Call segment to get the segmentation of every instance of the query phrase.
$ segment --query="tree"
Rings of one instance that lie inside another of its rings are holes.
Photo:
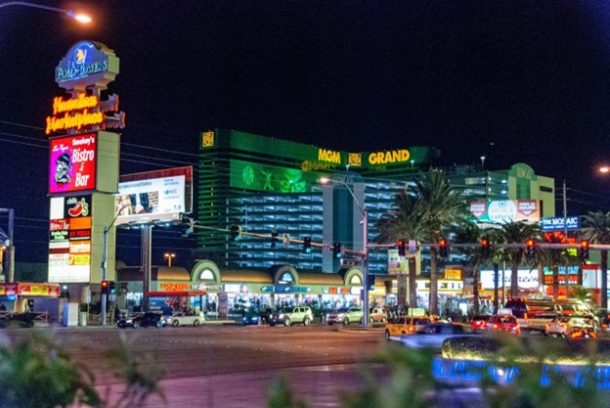
[[[444,231],[453,225],[459,224],[465,221],[467,213],[467,207],[465,202],[458,192],[448,183],[444,173],[440,170],[430,169],[429,171],[421,175],[416,182],[416,190],[417,204],[421,211],[421,220],[427,239],[434,243],[442,236]],[[431,272],[430,277],[430,300],[429,309],[432,314],[438,314],[438,252],[436,246],[431,246],[430,251]]]
[[[479,283],[480,279],[479,275],[481,263],[484,263],[485,257],[480,246],[475,247],[477,248],[464,248],[463,251],[469,261],[470,266],[472,267],[473,287],[473,307],[474,315],[478,315],[480,313],[479,306]],[[461,243],[478,243],[482,237],[486,235],[486,231],[480,228],[476,223],[470,222],[466,222],[458,227],[455,237],[455,241]],[[491,253],[491,248],[488,249]]]
[[[529,238],[537,239],[539,236],[539,228],[535,225],[528,224],[522,221],[501,224],[497,232],[502,241],[508,244],[522,244]],[[524,258],[525,250],[520,246],[508,247],[505,253],[511,265],[511,297],[517,297],[519,292],[518,287],[518,270],[520,265]]]
[[[385,213],[377,223],[376,227],[379,234],[376,240],[381,243],[395,242],[400,239],[407,240],[424,241],[426,237],[426,231],[423,224],[420,221],[422,215],[418,200],[404,189],[400,193],[396,195],[393,209]],[[411,307],[416,307],[417,303],[416,266],[416,257],[411,253],[408,259],[409,281],[409,303]]]
[[[540,251],[540,260],[543,265],[548,265],[551,269],[553,273],[553,280],[552,284],[553,288],[553,299],[557,301],[559,294],[559,269],[561,265],[565,268],[566,276],[566,296],[568,295],[569,275],[568,265],[578,265],[578,260],[576,256],[570,255],[569,250],[550,248]],[[566,237],[561,233],[555,232],[557,233],[544,233],[544,240],[549,243],[562,244],[567,243]]]
[[[600,211],[597,212],[589,212],[587,215],[583,216],[582,223],[582,227],[580,230],[580,237],[589,241],[594,244],[610,244],[610,212],[605,213]],[[601,294],[600,299],[602,308],[608,308],[607,287],[608,250],[606,249],[601,249]]]

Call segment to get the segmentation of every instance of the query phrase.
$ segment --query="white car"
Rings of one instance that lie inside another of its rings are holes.
[[[414,334],[400,336],[400,342],[407,347],[417,349],[428,349],[441,350],[443,343],[446,339],[455,337],[472,336],[471,334],[467,334],[461,325],[449,323],[435,323],[426,326]]]
[[[168,320],[168,324],[174,327],[183,326],[199,326],[205,319],[203,312],[179,312],[172,315],[172,317],[167,319]]]
[[[545,330],[545,335],[556,337],[566,337],[569,333],[570,329],[578,327],[579,328],[589,328],[593,331],[595,328],[593,320],[588,316],[582,316],[573,315],[569,316],[562,316],[558,317],[546,325]]]

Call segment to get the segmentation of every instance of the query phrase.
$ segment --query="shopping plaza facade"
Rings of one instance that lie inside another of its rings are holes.
[[[376,245],[376,222],[393,207],[395,197],[401,190],[414,188],[416,175],[432,167],[444,170],[451,185],[461,193],[481,221],[490,216],[495,202],[525,203],[524,217],[553,217],[555,213],[555,188],[553,179],[538,175],[526,163],[517,163],[508,169],[491,171],[472,165],[446,165],[438,148],[418,146],[400,146],[394,149],[362,152],[339,151],[326,147],[309,145],[236,131],[220,129],[201,133],[195,197],[196,201],[196,257],[200,261],[212,261],[221,271],[243,271],[242,277],[260,272],[268,276],[261,288],[250,287],[248,282],[231,282],[230,290],[245,289],[255,298],[266,295],[271,302],[277,296],[292,293],[291,299],[303,300],[313,288],[301,288],[293,283],[278,284],[273,271],[283,267],[291,268],[297,276],[317,276],[337,280],[331,285],[317,285],[315,295],[343,294],[347,303],[358,302],[357,280],[346,282],[347,271],[358,271],[357,276],[362,277],[362,266],[357,254],[363,250],[362,214],[365,209],[368,214],[368,272],[376,277],[374,293],[385,293],[375,303],[395,302],[397,289],[396,275],[405,272],[404,262],[397,258],[396,248],[391,245]],[[468,293],[466,275],[457,258],[442,266],[439,294],[460,297]],[[419,294],[427,295],[429,270],[426,251],[422,251],[422,257],[418,258]],[[222,282],[201,289],[211,293],[210,289],[226,291]],[[302,242],[310,239],[313,245],[305,252]],[[343,257],[336,257],[336,243],[341,245]],[[197,277],[198,272],[192,269],[189,277],[191,281]],[[331,182],[321,183],[322,178],[329,178]],[[427,296],[421,298],[425,306]]]

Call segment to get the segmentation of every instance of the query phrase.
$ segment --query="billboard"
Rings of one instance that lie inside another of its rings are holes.
[[[49,194],[57,194],[94,190],[96,186],[97,137],[95,133],[82,135],[61,137],[50,139],[49,180]]]
[[[543,218],[540,221],[540,226],[542,231],[557,231],[572,230],[576,230],[580,228],[580,217],[575,216],[573,217],[567,217],[564,219],[563,217]]]
[[[115,197],[115,204],[118,215],[116,221],[117,225],[132,223],[144,223],[157,220],[162,221],[178,220],[181,213],[187,212],[185,200],[186,180],[184,175],[122,182],[119,183],[119,192]]]
[[[495,200],[485,201],[475,201],[470,204],[470,212],[475,219],[479,222],[486,223],[496,223],[500,224],[519,221],[523,221],[529,223],[537,223],[540,219],[540,206],[538,200]]]
[[[66,283],[76,283],[89,282],[91,269],[91,223],[92,201],[90,195],[74,195],[63,197],[52,197],[50,202],[49,247],[49,282]]]
[[[537,269],[518,269],[518,285],[519,289],[538,289],[539,285],[539,277]],[[480,278],[481,288],[485,290],[494,290],[494,270],[480,270]],[[508,269],[504,271],[504,286],[509,289],[511,285],[511,270]],[[502,270],[498,270],[498,284],[499,288],[503,288],[502,279]]]

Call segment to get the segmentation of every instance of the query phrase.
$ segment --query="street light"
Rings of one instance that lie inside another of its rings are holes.
[[[65,9],[32,3],[24,1],[7,1],[9,2],[0,3],[0,9],[10,6],[20,6],[41,9],[56,12],[63,14],[72,19],[73,19],[82,24],[88,24],[92,22],[92,17],[87,14]]]
[[[363,280],[363,312],[362,327],[366,328],[368,326],[369,316],[369,286],[368,279],[369,281],[368,260],[368,211],[364,208],[355,195],[351,187],[346,182],[339,180],[331,179],[327,177],[321,177],[319,180],[321,184],[336,183],[344,186],[349,192],[361,213],[362,217],[362,253],[360,254],[362,258]]]
[[[168,268],[169,266],[171,269],[172,263],[172,259],[176,257],[176,254],[174,253],[166,252],[164,255],[164,256],[167,260],[168,264]]]

